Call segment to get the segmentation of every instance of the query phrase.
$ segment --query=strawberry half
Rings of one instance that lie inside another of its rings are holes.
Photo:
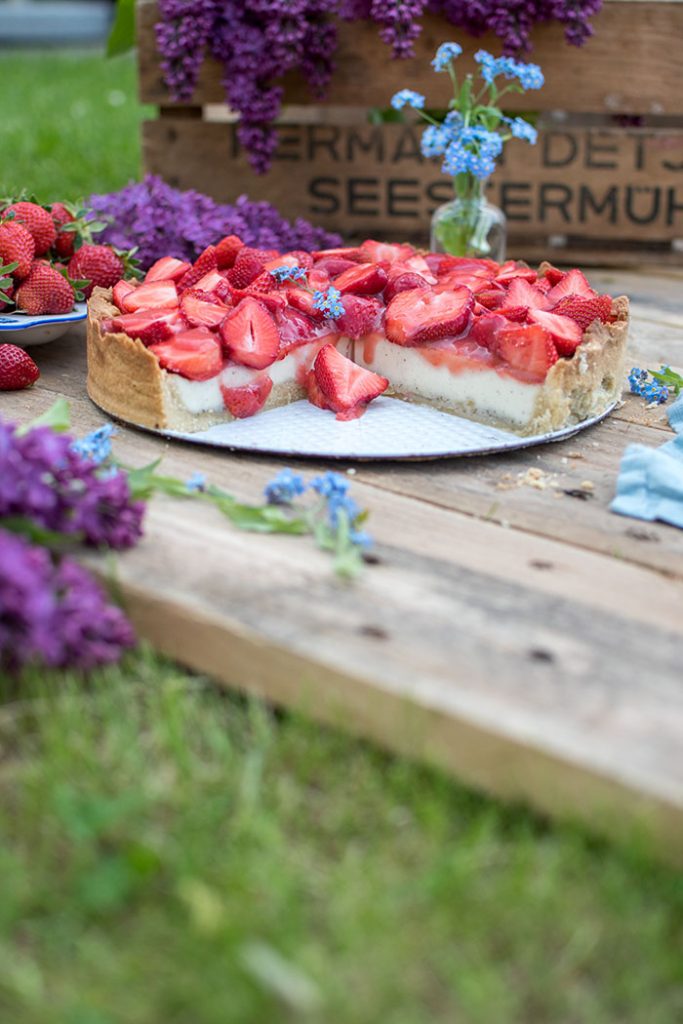
[[[312,293],[304,289],[291,287],[286,290],[287,303],[295,309],[309,316],[318,322],[324,320],[324,313],[315,307]]]
[[[334,286],[343,294],[373,295],[383,290],[387,283],[387,275],[385,267],[380,263],[362,264],[350,268],[334,279]]]
[[[532,284],[523,278],[516,278],[511,281],[507,291],[505,306],[523,306],[529,308],[544,309],[548,309],[550,305],[544,293],[540,290],[536,284]]]
[[[40,373],[36,364],[24,349],[12,344],[0,344],[0,390],[19,390],[31,386],[39,378]]]
[[[111,320],[111,331],[122,331],[132,338],[139,339],[144,345],[152,345],[166,340],[173,335],[171,321],[178,315],[174,312],[170,313],[156,312],[139,312],[124,314]]]
[[[453,290],[438,293],[432,290],[414,289],[400,293],[392,301],[386,309],[385,320],[385,331],[388,339],[397,344],[409,346],[444,338],[461,336],[467,329],[471,321],[475,297],[468,287],[461,286]]]
[[[420,275],[414,272],[404,272],[397,276],[390,279],[384,291],[384,298],[386,305],[399,293],[409,290],[429,287],[428,282]]]
[[[132,292],[134,291],[136,286],[132,283],[123,279],[115,284],[112,291],[112,298],[114,303],[121,312],[125,312],[125,308],[123,305],[123,299]]]
[[[496,351],[496,342],[499,331],[508,327],[510,323],[506,318],[496,313],[486,313],[475,319],[467,337],[475,341],[479,345],[492,351]]]
[[[412,246],[405,244],[398,244],[384,243],[370,239],[363,242],[360,247],[360,252],[362,256],[363,260],[375,263],[382,262],[392,263],[399,261],[405,261],[415,255],[415,251]]]
[[[538,324],[510,325],[497,331],[496,344],[497,354],[513,368],[524,373],[529,380],[536,382],[544,380],[548,370],[558,360],[558,354],[548,331]]]
[[[523,278],[532,284],[537,278],[537,272],[523,263],[512,260],[508,260],[500,266],[494,280],[503,283],[508,282],[518,278]]]
[[[259,412],[263,407],[272,389],[273,383],[270,377],[264,375],[248,385],[237,387],[227,387],[221,384],[221,389],[224,405],[235,418],[247,418]]]
[[[190,288],[195,287],[205,274],[217,269],[217,257],[215,247],[210,245],[205,249],[195,261],[192,266],[177,282],[178,292],[181,293]]]
[[[219,328],[224,347],[229,356],[237,362],[258,369],[262,369],[270,365],[277,357],[280,344],[279,334],[276,323],[271,314],[262,303],[253,298],[249,297],[242,300],[236,308],[226,315]]]
[[[161,257],[150,267],[145,276],[144,281],[151,282],[165,280],[172,280],[177,281],[185,275],[191,268],[191,264],[176,258],[170,257]]]
[[[230,269],[234,264],[237,255],[244,245],[239,236],[234,235],[224,236],[216,246],[215,250],[217,261],[217,266],[219,270]]]
[[[529,311],[527,307],[523,306],[506,306],[508,305],[499,307],[496,311],[500,315],[504,316],[507,320],[520,323],[526,321]]]
[[[356,340],[377,329],[381,321],[382,309],[381,303],[376,299],[351,294],[345,295],[342,301],[344,312],[336,321],[337,329],[345,336]]]
[[[264,269],[264,265],[260,259],[253,255],[248,255],[243,257],[240,252],[240,257],[228,272],[226,278],[230,285],[238,289],[244,289],[260,276]]]
[[[546,295],[549,307],[553,307],[563,298],[570,296],[578,296],[584,298],[593,298],[597,297],[597,293],[590,286],[584,274],[579,269],[575,268],[563,275],[562,279],[547,292]]]
[[[339,258],[359,263],[365,261],[365,256],[359,247],[345,247],[340,248],[333,248],[315,251],[311,254],[316,262],[324,258]]]
[[[596,319],[602,322],[610,322],[612,318],[612,298],[608,295],[600,295],[594,298],[582,298],[571,296],[561,299],[553,309],[553,313],[570,318],[578,323],[584,332]]]
[[[183,317],[189,326],[196,327],[200,326],[217,327],[231,309],[222,303],[214,302],[211,295],[199,289],[190,289],[182,294],[180,301],[180,309]]]
[[[171,281],[157,281],[159,282],[143,283],[123,296],[121,302],[126,312],[135,312],[141,309],[172,309],[178,307],[178,294],[175,283]]]
[[[332,256],[325,257],[317,261],[315,265],[316,269],[321,272],[325,272],[331,278],[338,276],[350,269],[356,268],[360,265],[357,262],[339,257]]]
[[[220,373],[223,363],[220,342],[207,328],[200,327],[174,335],[170,340],[150,346],[149,351],[154,353],[163,368],[192,380],[207,380]]]
[[[337,419],[348,420],[362,415],[369,402],[384,392],[390,383],[387,379],[361,367],[341,354],[333,345],[327,344],[321,349],[316,358],[313,367],[315,379],[328,407],[337,414]]]
[[[532,321],[538,323],[549,332],[560,356],[571,356],[581,343],[583,335],[582,329],[577,322],[567,316],[540,310],[530,310],[529,314]]]

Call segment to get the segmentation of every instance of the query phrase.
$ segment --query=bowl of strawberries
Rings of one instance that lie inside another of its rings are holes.
[[[25,199],[0,204],[0,342],[11,342],[22,347],[47,343],[60,337],[74,324],[85,319],[87,314],[86,301],[95,285],[107,287],[135,271],[132,253],[121,253],[111,246],[93,243],[93,234],[105,226],[87,219],[87,212],[60,202],[44,205]]]

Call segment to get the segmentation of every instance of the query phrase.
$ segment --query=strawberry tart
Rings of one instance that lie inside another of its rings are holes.
[[[308,253],[254,250],[232,235],[204,251],[193,265],[168,256],[154,263],[143,282],[121,280],[111,289],[95,288],[89,303],[88,346],[88,392],[107,413],[143,426],[191,433],[305,398],[344,421],[358,417],[381,393],[420,403],[524,435],[551,432],[600,414],[620,396],[628,321],[628,299],[596,294],[580,270],[561,271],[545,262],[537,271],[520,262],[464,259],[369,240],[356,247]]]

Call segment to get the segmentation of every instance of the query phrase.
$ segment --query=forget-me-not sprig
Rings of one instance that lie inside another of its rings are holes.
[[[396,110],[400,110],[405,107],[409,107],[419,110],[423,109],[425,104],[425,97],[421,94],[409,89],[403,89],[395,93],[391,100],[391,106]]]
[[[667,385],[653,379],[649,379],[648,371],[635,367],[630,370],[628,381],[631,392],[644,398],[650,404],[663,404],[669,399],[669,389]],[[668,367],[662,367],[663,371],[668,369]]]
[[[264,487],[264,494],[268,503],[278,505],[291,504],[296,497],[302,495],[306,490],[306,485],[302,477],[288,468],[284,468]]]
[[[496,57],[484,50],[478,50],[474,57],[475,61],[480,64],[480,72],[485,81],[490,85],[500,74],[509,80],[517,79],[523,90],[540,89],[544,83],[544,77],[540,67],[535,64],[518,61],[511,57]]]
[[[475,145],[479,153],[495,158],[502,152],[503,144],[503,140],[498,132],[489,130],[481,126],[469,126],[462,128],[458,134],[458,140],[461,145]]]
[[[349,488],[349,483],[347,479],[339,474],[332,471],[327,471],[326,473],[312,480],[310,486],[315,491],[322,497],[327,498],[334,494],[338,494],[343,495],[347,493]]]
[[[116,428],[110,423],[106,423],[82,438],[74,441],[71,445],[71,450],[83,458],[99,464],[105,462],[111,455],[112,450],[111,439],[117,432]]]
[[[341,292],[333,286],[330,286],[326,292],[316,290],[313,294],[313,302],[314,308],[324,313],[327,318],[336,319],[343,315],[345,311],[344,307],[341,301]]]
[[[513,118],[506,118],[512,136],[527,142],[533,145],[537,142],[538,133],[535,127],[523,118],[519,117]]]
[[[424,157],[430,158],[443,155],[447,147],[453,138],[452,131],[448,129],[445,125],[428,125],[423,131],[421,139],[421,151]]]
[[[448,71],[451,63],[454,60],[462,53],[462,48],[457,42],[445,42],[439,46],[431,63],[435,71],[440,72]]]
[[[294,281],[305,281],[307,276],[304,268],[297,265],[292,266],[283,264],[270,270],[270,274],[279,284],[289,280]]]

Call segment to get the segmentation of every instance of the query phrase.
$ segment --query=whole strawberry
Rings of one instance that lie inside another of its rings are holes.
[[[55,314],[67,313],[73,309],[75,297],[73,287],[63,275],[45,262],[34,262],[30,273],[17,290],[15,300],[17,307],[32,315]]]
[[[62,203],[56,202],[51,204],[51,214],[57,233],[53,247],[57,255],[62,258],[69,258],[74,254],[75,248],[75,233],[73,230],[69,231],[60,230],[65,224],[76,224],[76,218],[68,208]]]
[[[12,344],[0,344],[0,390],[19,390],[34,384],[40,375],[38,367],[24,349]]]
[[[12,273],[16,280],[21,280],[29,274],[35,254],[35,244],[32,236],[25,226],[14,220],[0,221],[0,263],[4,264],[15,263],[19,264]]]
[[[12,219],[24,225],[32,235],[35,245],[35,255],[40,256],[46,253],[54,243],[57,235],[57,231],[50,213],[35,203],[27,201],[20,201],[10,205],[3,210],[3,219]]]
[[[95,286],[106,288],[113,286],[125,275],[125,262],[111,247],[104,245],[84,244],[77,251],[68,264],[68,273],[71,278],[85,280],[91,282],[82,290],[88,298]]]

